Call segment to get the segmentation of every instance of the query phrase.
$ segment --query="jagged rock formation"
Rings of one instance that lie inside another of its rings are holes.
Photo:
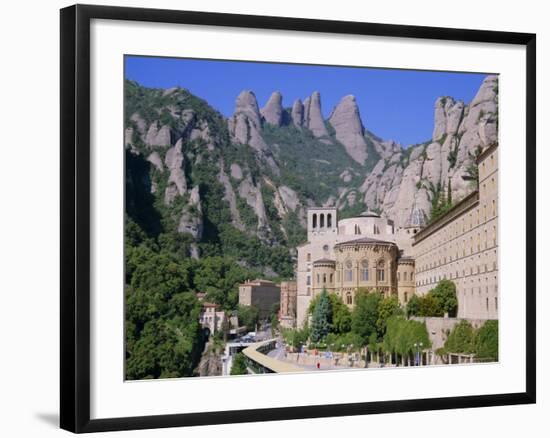
[[[379,162],[363,184],[362,189],[365,194],[364,202],[371,208],[381,208],[384,213],[395,221],[398,226],[403,226],[410,213],[415,200],[418,208],[428,217],[431,209],[432,190],[438,186],[445,187],[450,182],[454,200],[462,198],[471,190],[469,183],[462,178],[467,172],[468,166],[472,164],[474,151],[497,141],[498,101],[498,76],[488,76],[483,82],[477,94],[469,105],[448,97],[438,98],[435,104],[433,141],[420,145],[410,147],[408,162],[401,171],[395,170],[393,166],[388,166],[388,161]],[[381,151],[382,156],[391,163],[402,159],[405,151],[396,153],[390,157]],[[388,191],[383,189],[389,185],[395,189]]]
[[[242,231],[245,231],[245,227],[241,219],[239,211],[237,205],[237,198],[228,176],[225,172],[223,166],[223,162],[220,165],[220,172],[218,176],[218,179],[223,186],[224,190],[224,199],[229,205],[232,222],[233,226]],[[233,170],[235,165],[231,165],[232,177],[233,175]],[[242,179],[242,172],[241,174],[239,179]]]
[[[202,236],[203,228],[201,203],[199,191],[199,187],[197,186],[190,191],[189,200],[183,209],[178,226],[177,231],[181,233],[189,233],[194,239],[199,240]]]
[[[321,109],[321,99],[319,91],[314,91],[311,96],[305,99],[304,104],[304,119],[303,126],[307,127],[312,132],[315,137],[323,137],[328,135],[328,133],[323,117]]]
[[[174,147],[171,148],[166,152],[165,163],[169,171],[168,183],[165,192],[165,196],[164,200],[167,205],[171,204],[177,195],[181,195],[185,194],[187,190],[187,186],[183,167],[184,157],[182,149],[182,139],[179,139]],[[151,158],[154,154],[149,157],[151,161]]]
[[[254,184],[249,175],[248,177],[242,180],[238,187],[238,193],[254,211],[258,219],[257,230],[260,231],[266,231],[269,227],[264,202],[260,187]]]
[[[260,111],[255,94],[247,89],[237,96],[234,115],[226,119],[203,101],[180,88],[158,91],[166,105],[141,111],[139,105],[129,106],[124,135],[124,144],[136,159],[141,158],[150,171],[147,188],[169,214],[176,231],[189,234],[195,242],[191,250],[193,256],[200,256],[198,248],[202,238],[228,224],[241,233],[275,245],[287,245],[298,228],[304,225],[305,211],[312,206],[335,206],[341,210],[375,210],[392,219],[397,227],[404,226],[414,206],[422,216],[429,217],[434,193],[451,185],[453,200],[459,200],[473,189],[464,178],[477,150],[498,140],[498,76],[487,76],[472,102],[468,104],[448,96],[438,98],[434,104],[434,124],[432,137],[424,143],[403,147],[393,140],[381,139],[371,132],[362,119],[354,96],[344,96],[325,121],[322,115],[320,92],[315,92],[303,102],[297,98],[290,109],[283,109],[281,92],[274,92]],[[208,229],[214,220],[224,220],[223,224],[217,223],[214,231]],[[219,219],[211,217],[224,210]],[[166,113],[172,118],[168,124]]]
[[[334,127],[337,140],[344,145],[347,153],[356,161],[360,164],[364,164],[367,157],[367,147],[364,135],[364,130],[355,98],[352,94],[344,97],[334,109],[329,118],[330,124]]]
[[[302,127],[302,126],[304,122],[304,106],[302,103],[300,99],[298,99],[294,101],[291,112],[291,117],[293,124],[297,127]]]
[[[145,143],[149,146],[158,146],[167,147],[171,145],[171,134],[170,127],[166,125],[161,126],[159,121],[151,124],[147,132],[145,139]]]
[[[276,90],[270,97],[268,101],[264,107],[260,111],[266,122],[272,125],[281,126],[283,121],[283,117],[282,96],[280,92]]]
[[[261,120],[261,116],[256,98],[253,92],[248,90],[244,90],[239,95],[236,102],[235,114],[229,119],[228,124],[230,133],[234,141],[243,144],[248,144],[260,152],[264,151],[268,148],[261,135],[262,124]]]

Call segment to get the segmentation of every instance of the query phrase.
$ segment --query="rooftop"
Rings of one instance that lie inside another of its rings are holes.
[[[363,212],[358,216],[361,217],[371,217],[380,218],[380,214],[379,214],[375,212],[370,210],[367,210]]]
[[[275,283],[269,280],[261,279],[256,279],[252,280],[248,280],[241,284],[241,286],[252,285],[257,285],[255,286],[262,285],[275,285]]]
[[[312,263],[335,263],[335,260],[330,259],[326,258],[322,258],[317,260],[316,260]]]
[[[367,237],[363,237],[363,238],[356,239],[349,241],[340,242],[335,245],[335,247],[340,246],[348,245],[363,244],[378,244],[391,245],[395,245],[395,243],[389,241],[385,241]]]

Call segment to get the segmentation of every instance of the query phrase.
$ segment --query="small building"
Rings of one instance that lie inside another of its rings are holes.
[[[280,285],[280,305],[279,320],[281,327],[288,328],[292,328],[295,326],[296,318],[297,292],[297,283],[294,281],[283,281]]]
[[[223,332],[229,329],[228,319],[224,311],[219,311],[219,305],[213,303],[203,302],[202,305],[202,310],[200,315],[199,320],[202,326],[208,328],[211,334],[214,334],[218,332]]]
[[[253,280],[249,280],[239,285],[239,304],[246,306],[254,306],[259,310],[260,318],[265,318],[269,316],[272,310],[274,305],[280,303],[280,287],[272,281],[261,279],[257,279]]]

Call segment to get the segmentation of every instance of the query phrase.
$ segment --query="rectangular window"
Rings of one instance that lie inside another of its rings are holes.
[[[353,271],[351,270],[346,270],[345,273],[345,281],[349,281],[347,282],[353,281]]]
[[[385,281],[385,270],[381,269],[377,269],[377,280],[380,281]]]
[[[306,283],[308,286],[311,285],[311,278],[308,274]]]
[[[368,269],[361,269],[361,281],[367,281],[369,280]]]

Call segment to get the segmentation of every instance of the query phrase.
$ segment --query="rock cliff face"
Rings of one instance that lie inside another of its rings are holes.
[[[295,100],[292,107],[291,116],[293,124],[297,127],[301,127],[303,125],[304,121],[304,106],[299,98]]]
[[[416,204],[428,217],[431,209],[432,189],[437,186],[446,187],[450,182],[454,199],[462,199],[471,189],[469,183],[463,179],[469,166],[473,163],[473,156],[477,148],[483,148],[497,141],[498,105],[498,76],[488,76],[483,82],[473,101],[468,105],[448,97],[438,98],[435,103],[434,116],[434,129],[431,141],[421,145],[412,146],[405,150],[397,151],[393,148],[393,155],[384,153],[383,159],[392,162],[402,162],[401,169],[379,162],[360,188],[365,194],[364,202],[370,208],[379,208],[389,217],[395,220],[398,226],[404,225],[411,212],[412,206]],[[408,153],[408,160],[404,160],[405,153]]]
[[[250,145],[259,152],[265,151],[267,147],[261,135],[262,123],[261,116],[256,98],[253,91],[245,90],[241,92],[236,101],[236,106],[234,115],[228,122],[229,130],[234,141],[238,143]]]
[[[361,117],[355,96],[343,96],[326,121],[322,116],[320,92],[314,92],[303,101],[296,99],[290,108],[284,109],[282,93],[275,91],[260,110],[255,94],[249,90],[242,91],[237,98],[233,115],[226,119],[197,97],[182,89],[161,90],[151,102],[163,102],[144,111],[137,105],[128,107],[124,138],[125,146],[150,169],[150,190],[170,216],[176,232],[188,234],[198,245],[203,237],[219,232],[220,222],[212,232],[212,220],[223,220],[237,230],[275,245],[299,241],[307,208],[311,206],[335,206],[350,215],[367,209],[375,210],[394,220],[397,227],[405,225],[415,205],[429,218],[432,200],[437,190],[446,190],[450,183],[454,201],[472,191],[471,184],[463,178],[472,164],[477,150],[498,141],[498,76],[487,76],[471,103],[465,103],[448,96],[438,98],[434,104],[434,124],[431,138],[422,144],[403,146],[392,140],[379,138],[369,130]],[[196,244],[192,249],[194,257],[200,255]]]
[[[305,99],[304,104],[304,121],[303,126],[307,127],[312,132],[315,137],[323,137],[328,135],[321,109],[321,97],[319,91],[314,91],[311,96]]]
[[[360,116],[358,107],[354,96],[349,95],[344,97],[334,109],[329,118],[330,124],[334,127],[337,140],[344,145],[347,153],[356,161],[360,164],[364,164],[367,157],[367,148],[366,141],[364,137],[364,128]]]
[[[264,118],[266,122],[272,125],[281,126],[283,121],[283,117],[282,96],[280,92],[276,91],[271,96],[266,104],[261,110],[261,114]]]

